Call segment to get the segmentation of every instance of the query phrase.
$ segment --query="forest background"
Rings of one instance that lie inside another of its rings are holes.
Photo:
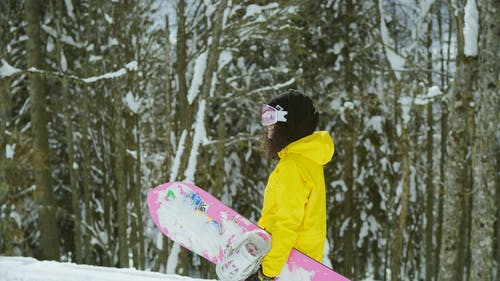
[[[149,219],[144,198],[147,190],[166,181],[181,180],[194,182],[254,221],[259,216],[266,179],[274,164],[265,160],[260,148],[262,129],[258,119],[260,105],[287,88],[298,88],[313,98],[321,114],[319,128],[329,130],[336,144],[334,159],[325,168],[328,208],[328,256],[335,270],[358,281],[369,276],[377,280],[497,280],[500,257],[499,111],[500,49],[500,0],[388,0],[380,1],[332,0],[301,1],[297,0],[167,0],[123,1],[67,0],[1,0],[0,11],[0,255],[32,256],[37,258],[116,267],[128,267],[208,278],[214,277],[214,267],[164,238]]]

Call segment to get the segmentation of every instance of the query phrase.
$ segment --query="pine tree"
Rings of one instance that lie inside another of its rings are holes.
[[[40,235],[39,256],[42,259],[59,260],[60,256],[59,249],[59,239],[57,214],[57,207],[55,203],[52,187],[50,156],[48,128],[48,114],[46,104],[46,94],[44,81],[41,75],[36,73],[29,74],[29,83],[31,114],[31,123],[33,138],[32,162],[35,173],[36,188],[34,194],[34,198],[37,205],[38,219]],[[27,0],[25,4],[25,15],[27,23],[26,32],[28,37],[27,44],[27,66],[42,69],[43,65],[42,54],[43,46],[41,40],[41,29],[40,29],[42,10],[42,2],[34,0]]]

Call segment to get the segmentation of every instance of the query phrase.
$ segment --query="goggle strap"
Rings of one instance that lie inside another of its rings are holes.
[[[287,111],[279,110],[277,112],[276,110],[277,121],[286,122],[287,122],[287,120],[285,116],[288,112]]]

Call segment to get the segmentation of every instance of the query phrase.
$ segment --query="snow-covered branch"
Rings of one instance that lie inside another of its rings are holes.
[[[65,73],[53,71],[44,70],[32,67],[27,70],[18,69],[12,66],[7,62],[2,58],[2,64],[0,67],[0,78],[6,78],[28,73],[38,73],[51,76],[61,77],[65,77],[79,82],[88,83],[93,83],[105,79],[113,79],[118,78],[123,76],[129,72],[138,71],[138,65],[136,61],[132,61],[128,63],[123,67],[115,71],[106,73],[99,75],[86,78],[82,78],[75,75],[70,75]]]
[[[283,83],[270,86],[262,87],[251,91],[247,94],[253,94],[265,91],[274,90],[278,90],[287,87],[295,82],[295,78],[293,78]]]

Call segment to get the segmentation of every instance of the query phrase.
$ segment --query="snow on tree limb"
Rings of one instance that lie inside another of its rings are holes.
[[[262,87],[251,91],[247,94],[253,94],[265,91],[272,90],[278,90],[282,88],[286,87],[294,83],[295,82],[295,78],[290,79],[290,80],[280,84],[275,84],[277,85]]]
[[[98,81],[104,79],[111,79],[119,77],[124,75],[129,71],[137,71],[137,63],[136,61],[132,61],[120,69],[114,72],[111,72],[100,75],[82,79],[80,80],[86,83],[90,83]]]
[[[402,77],[399,70],[403,68],[405,63],[405,59],[394,51],[393,52],[394,40],[390,37],[388,29],[386,25],[384,12],[383,5],[383,1],[379,1],[380,21],[380,30],[381,36],[383,43],[384,50],[390,65],[395,75],[398,80]]]
[[[185,147],[185,143],[187,135],[187,131],[188,130],[184,129],[181,135],[180,139],[178,143],[177,148],[172,166],[169,181],[174,181],[178,178],[177,177],[180,167],[181,157],[184,151]]]
[[[200,101],[198,107],[198,111],[196,117],[196,123],[194,132],[192,148],[189,157],[188,166],[184,174],[185,180],[187,182],[194,183],[194,179],[196,170],[198,151],[201,144],[206,138],[205,117],[206,103],[205,99]]]
[[[197,96],[200,91],[200,88],[203,82],[203,76],[206,68],[207,62],[207,56],[208,52],[206,51],[199,55],[195,62],[193,78],[192,79],[191,85],[188,92],[188,96],[187,96],[189,104],[193,104],[192,103]]]
[[[116,71],[106,73],[99,75],[86,78],[82,78],[75,75],[69,75],[64,73],[53,71],[42,70],[34,67],[32,67],[27,70],[23,70],[16,68],[12,66],[2,59],[2,64],[0,68],[0,79],[27,73],[38,73],[51,76],[64,77],[77,81],[85,83],[93,83],[105,79],[113,79],[118,78],[125,75],[129,72],[138,71],[138,65],[137,61],[132,61],[128,63],[123,67]]]
[[[14,75],[21,72],[23,71],[19,69],[12,66],[7,62],[3,59],[2,60],[2,64],[0,68],[0,78],[6,78]]]
[[[470,57],[474,57],[478,55],[478,31],[479,33],[478,11],[475,0],[468,0],[465,7],[464,16],[464,26],[463,30],[464,42],[464,54]]]

